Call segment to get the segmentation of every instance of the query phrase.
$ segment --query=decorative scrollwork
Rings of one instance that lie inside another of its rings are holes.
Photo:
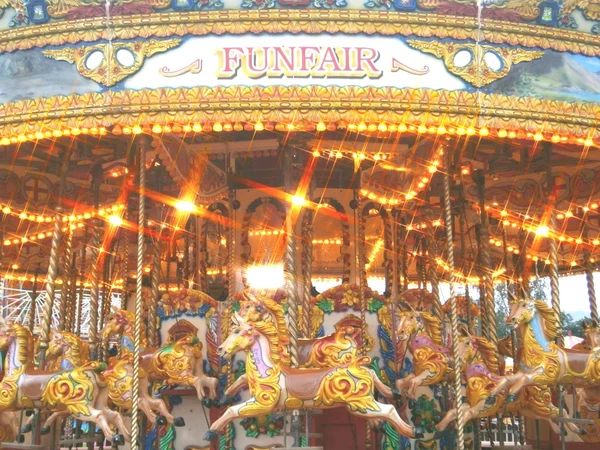
[[[174,38],[170,39],[127,42],[117,42],[109,45],[105,43],[75,48],[65,48],[53,50],[46,50],[42,53],[47,57],[61,61],[66,61],[75,64],[80,74],[108,87],[112,86],[140,70],[146,58],[158,53],[166,51],[177,46],[181,43],[181,39]]]
[[[540,58],[545,54],[541,51],[526,50],[519,48],[510,48],[470,43],[461,43],[432,41],[408,40],[409,45],[414,48],[432,54],[438,58],[442,58],[449,71],[462,78],[476,87],[482,87],[506,76],[514,64],[529,61]]]

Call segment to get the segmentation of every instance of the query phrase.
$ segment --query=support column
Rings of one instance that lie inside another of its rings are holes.
[[[90,276],[91,282],[90,299],[89,322],[88,339],[90,356],[90,360],[95,361],[98,357],[98,339],[99,287],[100,271],[102,267],[103,254],[100,250],[102,243],[102,233],[101,229],[102,225],[101,220],[97,218],[99,206],[100,186],[102,174],[101,169],[93,172],[92,173],[92,186],[96,216],[92,221],[93,229],[91,251],[92,263]]]
[[[157,231],[158,235],[153,243],[153,254],[151,287],[152,297],[149,305],[148,306],[148,325],[147,329],[148,339],[148,345],[152,348],[157,347],[156,331],[157,317],[157,306],[160,299],[159,284],[160,280],[161,258],[161,238],[160,227]]]
[[[304,338],[311,338],[311,312],[312,284],[313,243],[314,231],[313,227],[314,214],[311,210],[306,210],[303,223],[303,233],[304,243],[302,257],[303,289],[303,294],[302,325],[301,330]]]
[[[591,261],[591,256],[590,252],[587,248],[584,252],[584,259],[585,271],[589,301],[590,309],[591,320],[597,324],[599,320],[598,313],[598,309],[596,297],[595,285],[593,275],[593,267]],[[587,227],[584,226],[584,236],[587,237]],[[585,216],[584,220],[588,218]]]
[[[81,251],[81,256],[80,285],[78,290],[77,309],[77,321],[75,329],[75,333],[80,336],[83,320],[83,299],[85,286],[84,286],[86,278],[85,276],[86,272],[86,262],[87,242],[89,234],[88,232],[88,228],[86,225],[84,232],[84,239]]]
[[[444,210],[445,215],[447,262],[450,273],[450,299],[451,313],[452,351],[454,363],[453,371],[454,373],[454,404],[457,414],[456,422],[457,436],[457,449],[463,450],[465,444],[463,423],[462,394],[462,386],[461,371],[462,365],[458,348],[458,341],[459,340],[457,306],[455,289],[456,279],[454,274],[455,270],[453,239],[453,220],[450,191],[450,185],[451,159],[449,156],[447,160],[446,172],[443,176]]]
[[[145,216],[146,182],[145,152],[149,144],[147,136],[140,136],[137,142],[139,154],[138,155],[138,180],[139,188],[138,211],[137,244],[136,288],[135,307],[134,336],[133,367],[132,405],[131,414],[132,418],[131,449],[138,450],[143,447],[139,439],[140,432],[139,415],[139,388],[140,366],[140,350],[142,339],[143,304],[144,246],[145,237],[144,233],[146,222]]]
[[[294,206],[290,200],[285,223],[286,233],[286,241],[284,265],[285,286],[287,291],[288,307],[290,350],[290,359],[291,367],[299,367],[299,351],[298,347],[299,327],[299,308],[298,293],[296,281],[297,266],[296,255],[295,218],[298,216]],[[291,149],[285,149],[283,157],[284,171],[284,185],[286,193],[290,195],[295,195],[293,179],[293,157]]]
[[[73,251],[73,239],[74,229],[70,229],[70,224],[68,224],[65,239],[64,257],[63,276],[63,282],[61,286],[61,295],[59,307],[59,318],[58,329],[64,331],[67,323],[67,309],[69,306],[69,284]]]
[[[485,176],[484,172],[480,170],[473,171],[473,178],[477,186],[479,200],[480,216],[480,249],[482,283],[483,288],[482,297],[485,303],[485,307],[487,334],[488,339],[497,349],[498,337],[497,339],[496,318],[494,296],[494,289],[492,277],[490,252],[489,245],[488,219],[485,207]]]
[[[43,307],[41,319],[39,353],[40,366],[43,368],[45,364],[46,352],[48,348],[49,344],[50,335],[55,292],[55,284],[58,272],[59,254],[59,249],[62,232],[62,222],[61,207],[57,205],[54,220],[54,225],[46,284],[46,296]]]
[[[34,273],[34,280],[32,288],[32,296],[31,305],[28,318],[28,328],[33,335],[35,325],[36,307],[36,299],[38,294],[37,289],[37,284],[39,273],[39,264]]]

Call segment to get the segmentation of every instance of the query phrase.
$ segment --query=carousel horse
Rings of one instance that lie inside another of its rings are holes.
[[[523,389],[515,401],[508,402],[506,388],[519,379],[518,375],[503,376],[498,374],[499,366],[495,348],[487,339],[470,335],[465,330],[459,339],[458,348],[466,381],[466,396],[467,402],[462,404],[463,412],[463,426],[471,420],[503,414],[519,413],[529,418],[545,420],[556,433],[560,433],[559,426],[551,420],[559,416],[559,409],[552,404],[552,396],[549,388],[531,387]],[[453,421],[457,418],[456,409],[451,409],[436,427],[437,431],[443,431]],[[496,396],[491,394],[498,386],[502,387]],[[571,424],[571,431],[578,432],[577,427]],[[567,417],[565,410],[562,414]]]
[[[278,329],[272,321],[245,322],[241,316],[236,313],[237,324],[218,350],[219,356],[232,355],[239,351],[247,350],[246,368],[250,389],[251,399],[238,405],[230,406],[220,418],[213,423],[205,436],[206,440],[216,439],[219,431],[232,421],[241,417],[254,417],[285,409],[322,409],[340,407],[346,407],[351,414],[370,419],[386,420],[401,435],[413,437],[415,433],[414,428],[403,421],[393,406],[377,402],[374,397],[374,388],[380,389],[383,383],[373,376],[373,372],[365,366],[371,361],[369,357],[354,358],[348,354],[345,364],[333,368],[291,369],[281,361],[281,348]]]
[[[314,368],[328,368],[343,364],[347,355],[358,357],[358,352],[362,347],[372,348],[373,344],[372,338],[368,336],[364,342],[360,319],[352,314],[341,319],[335,326],[335,332],[319,338],[298,340],[300,366]],[[280,341],[282,362],[289,366],[289,355],[287,345],[289,341],[283,306],[268,297],[257,297],[247,291],[244,295],[246,300],[241,303],[238,314],[245,322],[256,322],[270,320],[274,323],[280,334]],[[242,389],[248,386],[247,376],[244,374],[237,379],[225,392],[220,402],[221,406],[230,401],[233,396]],[[393,396],[390,390],[386,389],[383,395],[389,399]]]
[[[141,368],[145,374],[148,382],[162,381],[170,385],[184,385],[194,387],[200,400],[206,396],[205,389],[207,390],[209,399],[216,399],[217,395],[218,379],[206,376],[203,371],[202,344],[196,336],[187,336],[160,348],[146,348],[146,340],[142,341],[141,358]],[[115,335],[120,337],[120,351],[119,358],[122,359],[127,355],[133,354],[134,313],[113,307],[113,312],[109,317],[105,326],[101,331],[101,336],[104,341]],[[141,336],[145,336],[144,329]]]
[[[573,349],[590,350],[596,349],[600,347],[600,327],[597,322],[593,320],[589,323],[585,319],[582,321],[582,325],[584,333],[584,341],[580,343],[573,347]]]
[[[87,344],[77,336],[68,332],[63,332],[53,331],[46,354],[46,364],[45,369],[53,371],[72,370],[83,365],[89,361],[89,352]],[[68,410],[67,411],[54,412],[45,422],[42,428],[42,434],[46,434],[56,419],[62,419],[69,416]],[[32,423],[35,415],[30,415],[21,429],[21,433],[29,433],[32,429]],[[39,338],[34,338],[34,349],[39,346]]]
[[[451,354],[450,350],[442,346],[442,325],[439,319],[429,313],[416,311],[412,309],[400,313],[396,335],[398,340],[404,344],[413,357],[413,373],[396,381],[396,393],[402,393],[404,389],[408,389],[408,398],[416,398],[416,389],[420,386],[428,386],[449,380],[452,375],[450,360]]]
[[[32,363],[33,341],[31,333],[28,329],[17,323],[9,323],[0,318],[0,349],[5,355],[5,375],[0,384],[1,397],[0,402],[0,411],[16,411],[28,408],[46,408],[57,412],[66,411],[80,421],[93,423],[103,431],[105,437],[116,444],[123,444],[129,437],[129,433],[120,414],[113,411],[107,412],[106,397],[103,393],[100,372],[105,368],[104,364],[92,362],[71,370],[57,371],[43,371],[36,369]],[[111,424],[115,426],[120,434],[113,432]]]
[[[19,421],[18,417],[16,413],[12,411],[2,411],[0,414],[0,442],[14,442],[17,438],[19,430]]]
[[[125,355],[121,358],[112,359],[107,369],[102,372],[102,380],[105,382],[109,400],[116,406],[127,410],[131,409],[133,382],[133,372],[132,355]],[[60,363],[61,370],[78,367],[88,361],[88,347],[87,343],[75,335],[68,332],[54,332],[47,353],[47,361],[54,361]],[[183,427],[184,423],[183,418],[175,418],[170,414],[166,405],[162,399],[156,399],[148,394],[148,379],[141,376],[139,390],[139,408],[146,416],[150,422],[162,424],[168,423]],[[50,426],[57,417],[53,414],[46,422],[45,428]],[[155,415],[154,411],[160,412],[160,416]]]
[[[543,386],[561,384],[570,384],[588,389],[600,389],[600,349],[588,351],[567,349],[558,346],[554,341],[558,334],[559,325],[554,315],[554,311],[543,301],[535,301],[531,299],[522,299],[510,302],[510,312],[505,320],[506,324],[517,329],[520,344],[518,359],[522,369],[518,372],[522,377],[509,389],[512,394],[517,394],[522,387],[530,385]]]

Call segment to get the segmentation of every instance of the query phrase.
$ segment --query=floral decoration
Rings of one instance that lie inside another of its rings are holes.
[[[202,292],[189,289],[184,289],[176,293],[164,294],[161,299],[158,310],[158,316],[162,319],[179,317],[183,315],[204,317],[209,314],[211,309],[217,307],[217,301],[208,295]]]
[[[335,7],[342,8],[347,6],[347,4],[346,0],[313,0],[313,7],[321,9],[331,9]]]
[[[243,0],[241,4],[242,8],[251,9],[256,9],[260,10],[265,9],[271,9],[275,8],[277,3],[276,0]]]
[[[350,310],[360,311],[360,289],[358,285],[346,283],[328,290],[318,295],[312,299],[313,304],[325,313],[338,312],[344,312]],[[368,287],[364,287],[364,296],[367,301],[367,307],[370,312],[377,312],[385,303],[384,296],[379,294],[375,291]]]
[[[436,401],[425,395],[422,395],[416,399],[411,406],[412,416],[412,421],[414,425],[420,432],[435,433],[436,429],[435,427],[442,417],[441,412],[436,407]]]
[[[246,432],[246,436],[256,438],[261,435],[265,434],[271,437],[279,436],[284,426],[284,417],[274,414],[270,414],[261,416],[245,418],[240,423]]]
[[[393,1],[389,0],[367,0],[364,4],[366,8],[379,8],[384,7],[388,9],[391,9],[393,5]]]

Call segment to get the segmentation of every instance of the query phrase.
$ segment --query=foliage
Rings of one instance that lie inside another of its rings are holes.
[[[421,432],[434,433],[436,430],[435,426],[442,418],[440,411],[436,407],[436,403],[434,399],[430,399],[425,395],[421,395],[414,403],[411,408],[412,412],[412,421],[415,426]]]
[[[509,298],[506,284],[502,283],[497,283],[494,288],[495,293],[496,315],[496,326],[498,339],[501,339],[510,334],[510,329],[505,323],[505,319],[509,313]]]
[[[246,432],[246,436],[256,438],[263,434],[266,434],[271,437],[278,436],[283,429],[284,423],[283,416],[270,414],[262,416],[245,418],[240,422]]]

